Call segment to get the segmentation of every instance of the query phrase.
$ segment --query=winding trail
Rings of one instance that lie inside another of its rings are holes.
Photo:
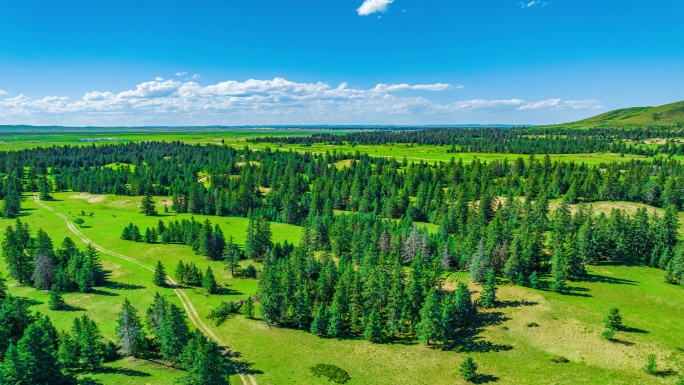
[[[82,242],[92,245],[95,249],[103,253],[117,258],[122,259],[148,270],[154,272],[154,268],[145,264],[140,261],[128,256],[112,251],[106,249],[96,244],[81,232],[66,215],[58,212],[53,208],[40,201],[39,197],[36,193],[34,196],[34,202],[45,209],[64,219],[70,231],[76,235]],[[220,345],[227,346],[227,344],[216,336],[211,329],[208,328],[201,318],[187,295],[174,279],[167,275],[166,279],[171,283],[174,292],[178,297],[188,316],[193,325],[210,337]],[[248,379],[250,385],[258,385],[253,375],[246,373],[242,373],[236,365],[231,360],[231,365],[242,381],[243,385],[248,385]]]

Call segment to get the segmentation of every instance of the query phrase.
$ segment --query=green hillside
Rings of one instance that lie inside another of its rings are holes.
[[[587,128],[602,127],[612,127],[659,126],[683,125],[684,121],[684,101],[679,102],[673,103],[655,107],[633,107],[614,110],[579,121],[558,125],[548,127]]]

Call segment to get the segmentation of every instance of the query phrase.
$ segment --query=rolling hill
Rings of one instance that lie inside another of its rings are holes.
[[[546,126],[550,127],[585,128],[604,127],[608,127],[612,128],[619,127],[667,126],[682,126],[684,123],[684,101],[653,107],[633,107],[614,110],[582,120],[558,125]]]

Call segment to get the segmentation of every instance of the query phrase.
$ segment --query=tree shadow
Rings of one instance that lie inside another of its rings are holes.
[[[485,375],[480,374],[478,377],[478,379],[477,383],[484,384],[496,382],[500,380],[500,378],[493,375],[489,375],[485,374]]]
[[[73,312],[84,311],[87,309],[76,306],[73,305],[65,304],[63,308],[58,310],[58,311],[67,312]]]
[[[228,287],[223,286],[219,287],[217,294],[222,295],[240,295],[244,294],[243,292],[236,290],[233,289],[229,287]]]
[[[112,374],[118,374],[123,375],[129,377],[152,377],[149,373],[127,368],[115,368],[106,366],[102,366],[96,371],[97,373]]]
[[[93,294],[105,296],[119,296],[119,294],[106,291],[98,289],[95,289],[90,292]]]
[[[80,385],[102,385],[102,382],[97,381],[93,379],[90,377],[84,377],[77,381],[77,384]]]
[[[648,334],[651,332],[641,329],[627,326],[623,326],[620,330],[621,331],[629,333],[644,334]]]
[[[44,302],[29,298],[19,297],[18,297],[20,302],[21,302],[27,305],[27,307],[29,307],[43,304]]]
[[[587,274],[581,281],[585,282],[596,283],[618,284],[631,285],[635,285],[640,282],[634,280],[624,279],[611,277],[595,274]]]
[[[503,308],[514,307],[514,308],[526,306],[533,306],[538,305],[538,302],[533,301],[529,301],[522,299],[524,300],[516,300],[512,301],[504,300],[497,300],[496,304],[498,308]]]
[[[106,281],[104,287],[114,290],[131,290],[144,289],[145,287],[140,285],[124,283],[122,282],[110,281]]]
[[[229,350],[224,347],[222,354],[229,359],[230,359],[233,364],[231,368],[233,374],[238,374],[238,373],[255,375],[253,374],[263,374],[264,372],[260,370],[253,368],[254,363],[241,360],[242,355],[238,352]]]
[[[496,344],[489,341],[485,341],[480,335],[486,326],[495,326],[511,319],[500,312],[487,312],[485,313],[478,313],[476,320],[473,324],[460,330],[457,334],[453,341],[444,344],[443,350],[451,350],[459,352],[468,353],[476,352],[481,353],[507,351],[514,349],[511,345]]]
[[[662,377],[666,377],[673,376],[677,374],[677,371],[676,371],[672,369],[667,369],[665,370],[658,370],[653,373],[654,376]]]
[[[588,298],[594,297],[593,296],[589,294],[583,293],[584,292],[590,291],[588,288],[568,286],[565,291],[558,293],[560,294],[568,296],[572,296]]]
[[[608,341],[626,346],[631,346],[635,345],[635,343],[617,338],[613,338]]]

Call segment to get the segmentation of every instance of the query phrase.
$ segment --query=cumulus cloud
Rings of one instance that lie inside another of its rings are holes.
[[[0,89],[0,95],[4,95],[9,93],[8,92],[4,90]]]
[[[474,99],[444,103],[429,98],[424,94],[415,94],[410,91],[426,91],[437,92],[459,89],[463,86],[443,83],[427,84],[381,84],[368,88],[351,87],[346,82],[335,86],[322,82],[303,83],[277,77],[269,80],[251,79],[243,81],[230,80],[208,85],[202,85],[191,79],[180,80],[157,78],[118,92],[94,90],[75,100],[64,96],[51,96],[35,99],[22,94],[14,97],[0,98],[0,123],[56,124],[75,125],[137,125],[158,124],[177,125],[230,124],[297,123],[302,124],[316,122],[329,123],[358,122],[397,123],[447,121],[454,117],[465,116],[474,111],[489,114],[505,113],[509,116],[537,111],[563,111],[590,110],[602,108],[601,102],[592,99],[582,100],[564,100],[559,98],[531,101],[520,99]]]
[[[176,71],[175,76],[180,77],[187,75],[187,72],[177,72]]]
[[[395,0],[365,0],[361,6],[357,10],[358,15],[362,16],[366,16],[378,12],[385,12],[389,5]]]

